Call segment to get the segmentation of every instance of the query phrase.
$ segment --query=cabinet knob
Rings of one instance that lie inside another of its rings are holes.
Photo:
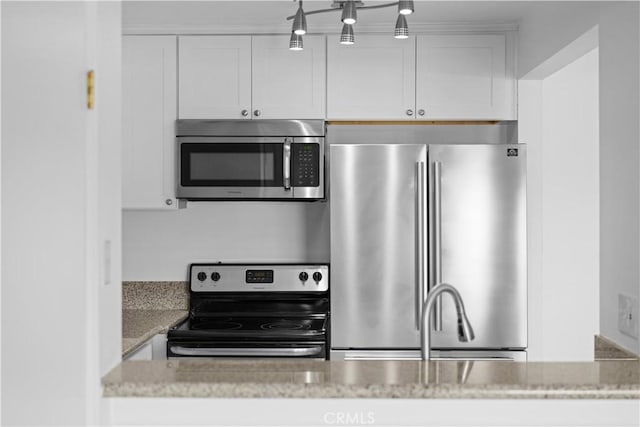
[[[420,116],[424,116],[425,115],[425,111],[424,109],[420,109],[419,108],[418,113]]]
[[[166,199],[165,201],[166,205],[171,206],[173,204],[173,200],[171,199]]]
[[[255,109],[253,114],[257,117],[261,115],[261,111],[257,109]]]
[[[245,117],[248,116],[249,113],[248,110],[244,109],[241,111],[241,115]]]
[[[407,109],[406,112],[407,116],[412,116],[413,114],[413,110],[411,109]]]

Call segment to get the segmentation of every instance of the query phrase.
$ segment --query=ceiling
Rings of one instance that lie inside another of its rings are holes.
[[[290,32],[291,21],[286,21],[286,17],[294,14],[298,3],[292,0],[262,1],[237,0],[235,1],[124,1],[123,6],[123,30],[156,31],[161,33],[174,32],[192,32],[229,33],[238,32],[267,33]],[[415,13],[408,17],[409,29],[413,25],[468,24],[509,24],[516,25],[520,20],[534,9],[550,3],[538,1],[438,1],[417,0],[415,4]],[[397,15],[396,7],[360,11],[356,29],[365,30],[383,26],[394,26]],[[309,32],[339,32],[341,28],[339,12],[307,16]],[[332,2],[328,0],[305,0],[303,6],[306,11],[329,8]],[[388,3],[390,1],[365,1],[366,6]]]

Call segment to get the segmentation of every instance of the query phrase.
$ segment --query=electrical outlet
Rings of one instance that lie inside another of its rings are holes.
[[[638,326],[640,322],[638,303],[638,299],[624,294],[619,294],[618,301],[618,327],[619,331],[634,338],[638,338]]]

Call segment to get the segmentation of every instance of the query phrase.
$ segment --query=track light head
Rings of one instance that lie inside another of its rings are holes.
[[[299,7],[295,15],[293,23],[292,31],[298,35],[302,35],[306,34],[307,30],[306,17],[304,12],[302,8],[302,2],[300,1]]]
[[[407,22],[405,16],[406,15],[399,14],[397,20],[394,33],[394,37],[397,39],[404,39],[408,38],[409,34]]]
[[[289,49],[293,51],[299,51],[303,50],[303,43],[302,36],[297,34],[294,32],[292,32],[289,45]]]
[[[346,45],[350,45],[354,44],[355,40],[352,25],[348,24],[344,24],[343,27],[340,39],[340,43]]]
[[[357,17],[356,6],[354,0],[346,0],[343,6],[342,18],[341,19],[344,24],[352,25],[356,23]]]
[[[400,14],[404,15],[408,15],[414,12],[414,1],[412,0],[400,0],[398,4],[398,10]]]

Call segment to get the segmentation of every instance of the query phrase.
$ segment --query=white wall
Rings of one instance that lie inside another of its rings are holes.
[[[122,320],[121,316],[122,238],[121,209],[121,112],[121,3],[112,1],[108,2],[101,1],[95,3],[97,7],[96,45],[95,50],[97,54],[94,67],[97,71],[97,103],[96,107],[98,148],[97,154],[98,168],[97,204],[98,208],[98,234],[94,240],[102,267],[99,272],[100,283],[98,296],[99,308],[99,335],[100,339],[99,370],[101,375],[106,373],[121,360]]]
[[[541,80],[521,80],[519,84],[520,140],[528,144],[528,230],[529,336],[528,359],[532,361],[593,360],[593,336],[599,332],[599,260],[598,103],[598,52],[597,48]],[[582,43],[573,43],[565,48],[580,55]],[[561,54],[568,58],[568,51]]]
[[[622,334],[617,329],[617,299],[619,293],[640,297],[640,234],[640,178],[638,173],[640,161],[638,118],[640,114],[639,97],[639,4],[635,2],[552,2],[542,3],[521,21],[519,35],[519,75],[525,77],[537,67],[591,28],[598,26],[599,61],[600,199],[600,333],[631,350],[640,354],[640,344],[638,340]]]
[[[186,209],[168,212],[138,211],[124,211],[123,216],[123,280],[166,280],[187,281],[187,266],[193,262],[306,262],[329,263],[329,253],[328,204],[320,202],[189,202]]]
[[[598,53],[597,48],[542,81],[542,225],[542,276],[543,298],[542,323],[544,340],[543,360],[593,360],[593,336],[599,332],[599,228]]]
[[[120,4],[116,2],[2,2],[2,273],[2,424],[7,425],[84,425],[97,423],[101,392],[100,377],[115,364],[120,352],[119,263],[112,262],[109,272],[114,282],[108,290],[101,288],[106,272],[101,258],[104,239],[113,240],[113,259],[119,259],[119,169],[120,123],[119,76]],[[86,107],[86,71],[96,69],[96,110],[88,111]]]

